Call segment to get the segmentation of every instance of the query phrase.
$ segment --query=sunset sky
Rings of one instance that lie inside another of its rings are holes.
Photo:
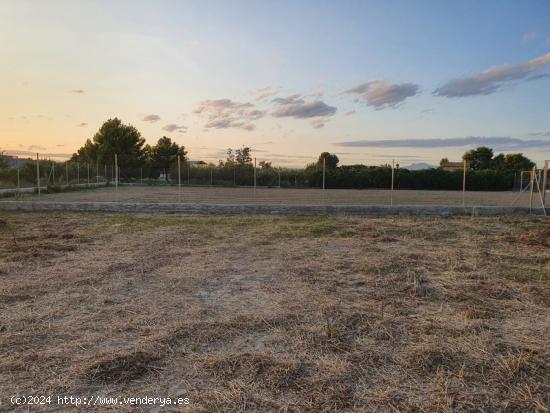
[[[165,134],[188,148],[190,158],[217,161],[228,147],[252,146],[256,157],[284,166],[299,166],[312,161],[322,150],[336,153],[344,163],[378,164],[394,158],[404,165],[421,162],[436,164],[442,156],[458,160],[466,149],[484,144],[502,152],[522,152],[536,161],[550,159],[550,2],[546,0],[518,1],[173,1],[42,1],[0,0],[0,151],[22,155],[39,152],[47,156],[66,159],[109,118],[116,117],[137,127],[150,144]]]

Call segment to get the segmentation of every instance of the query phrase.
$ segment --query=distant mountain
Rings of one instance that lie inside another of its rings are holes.
[[[423,170],[427,169],[436,168],[436,166],[428,164],[429,163],[424,163],[420,162],[422,163],[413,163],[407,166],[403,166],[401,167],[402,169],[415,170]]]

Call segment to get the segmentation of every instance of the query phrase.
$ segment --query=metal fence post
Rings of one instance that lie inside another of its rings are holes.
[[[533,166],[531,173],[530,186],[530,213],[532,210],[533,206],[534,186],[535,177],[536,171],[536,166]]]
[[[543,177],[542,182],[542,194],[543,202],[546,206],[546,192],[548,181],[548,165],[549,163],[547,159],[546,161],[544,161]]]
[[[115,167],[114,165],[115,173],[115,191],[117,194],[118,190],[118,180],[119,176],[118,167],[118,163],[117,154],[114,155]]]
[[[322,186],[323,192],[325,189],[325,177],[326,161],[326,157],[323,157],[323,169],[322,182]]]
[[[391,180],[390,199],[390,206],[393,206],[393,193],[394,189],[395,169],[395,160],[392,160],[391,173]]]
[[[462,203],[464,208],[465,206],[465,195],[466,191],[467,173],[467,169],[468,167],[467,162],[465,159],[463,162],[463,179],[462,198]]]
[[[40,175],[39,158],[39,154],[37,153],[36,167],[37,179],[38,195],[39,200],[41,195],[40,180]]]

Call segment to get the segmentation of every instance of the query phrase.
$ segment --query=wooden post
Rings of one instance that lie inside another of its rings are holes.
[[[542,195],[544,204],[546,205],[546,194],[548,182],[548,165],[549,163],[547,159],[544,163],[543,175],[542,184]]]
[[[115,176],[115,191],[118,192],[118,163],[117,154],[114,155],[115,166],[114,164]]]
[[[390,201],[390,203],[391,207],[393,204],[393,192],[394,188],[395,172],[395,160],[392,160],[391,179]]]
[[[41,193],[40,182],[40,176],[39,159],[39,154],[37,153],[36,167],[37,177],[38,196],[40,198]]]
[[[463,206],[465,206],[465,195],[466,191],[467,173],[467,169],[468,167],[467,162],[465,159],[463,162],[463,177],[462,196]]]
[[[535,177],[536,171],[536,166],[533,166],[531,173],[530,186],[530,211],[532,211],[533,206],[534,186]]]

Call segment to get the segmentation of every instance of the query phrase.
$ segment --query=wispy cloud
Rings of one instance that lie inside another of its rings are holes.
[[[536,79],[537,72],[550,66],[550,53],[544,55],[520,64],[506,64],[490,68],[480,73],[470,76],[454,79],[448,82],[434,91],[435,95],[449,98],[482,95],[488,95],[500,91],[506,86],[512,85],[517,82]]]
[[[73,89],[75,90],[71,90],[70,92],[76,94],[81,94],[85,93],[85,91],[81,89]]]
[[[310,122],[311,126],[316,129],[323,128],[328,120],[324,118],[318,118],[320,119],[315,119]]]
[[[147,122],[154,123],[160,120],[161,119],[159,115],[153,114],[151,114],[146,116],[141,120]]]
[[[530,136],[537,136],[550,137],[550,131],[546,132],[537,132],[529,133]]]
[[[76,126],[81,127],[86,127],[88,124],[84,122],[81,123]]]
[[[182,125],[173,124],[170,124],[166,125],[161,129],[169,132],[173,132],[177,131],[181,133],[182,133],[186,132],[187,128],[186,126]]]
[[[388,108],[395,108],[405,101],[409,97],[415,96],[419,90],[419,85],[412,83],[391,84],[383,80],[374,80],[359,84],[348,90],[344,91],[344,93],[358,95],[358,100],[366,102],[367,106],[373,106],[376,110],[380,110]]]
[[[356,111],[355,110],[352,110],[347,112],[346,111],[345,116],[351,116],[356,114]]]
[[[257,109],[254,105],[248,102],[245,103],[235,102],[229,99],[218,99],[216,100],[206,100],[200,103],[198,107],[194,110],[194,113],[207,115],[207,122],[204,128],[215,128],[219,129],[230,128],[240,128],[246,130],[252,130],[256,127],[252,122],[265,116],[265,111]]]
[[[257,90],[253,92],[256,101],[264,101],[269,98],[275,96],[280,90],[280,88],[277,88],[270,86],[263,88]]]
[[[487,146],[499,151],[510,151],[515,150],[519,151],[531,149],[550,149],[550,140],[526,140],[508,137],[478,137],[471,136],[467,137],[449,138],[406,139],[384,140],[362,140],[338,142],[334,144],[341,147],[404,148],[426,148],[424,149],[451,147],[466,147]]]
[[[337,109],[336,107],[330,106],[320,100],[305,101],[298,96],[300,95],[293,95],[286,98],[279,98],[274,100],[279,106],[271,112],[272,116],[279,118],[283,117],[304,118],[324,117],[325,118],[332,116],[336,113]]]

